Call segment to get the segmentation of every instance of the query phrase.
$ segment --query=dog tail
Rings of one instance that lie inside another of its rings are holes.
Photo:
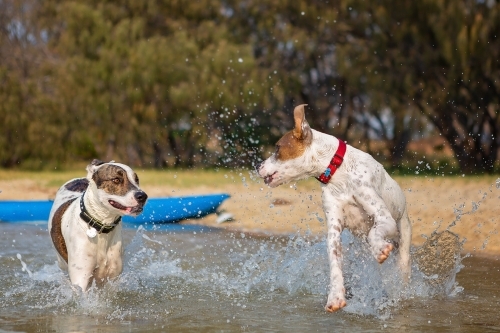
[[[405,206],[405,210],[400,220],[399,230],[400,234],[399,255],[399,265],[405,282],[409,282],[411,275],[411,262],[410,253],[411,241],[412,229],[411,222],[408,216],[407,209]]]

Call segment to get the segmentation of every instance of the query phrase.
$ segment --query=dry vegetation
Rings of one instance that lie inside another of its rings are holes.
[[[303,181],[291,186],[287,185],[271,190],[246,170],[192,171],[157,171],[136,169],[140,177],[143,189],[151,196],[170,196],[227,192],[232,196],[220,208],[234,215],[234,221],[217,224],[215,214],[202,219],[186,221],[182,223],[195,223],[255,233],[308,233],[321,236],[326,230],[320,199],[320,187],[315,180]],[[464,245],[465,250],[477,255],[500,256],[500,236],[498,232],[500,190],[496,186],[496,176],[419,177],[408,176],[396,178],[407,196],[410,218],[413,223],[413,242],[416,246],[426,240],[423,236],[430,235],[435,230],[443,230],[454,223],[450,230],[467,240]],[[77,170],[58,172],[40,172],[0,171],[0,200],[15,199],[50,199],[54,197],[58,187],[68,179],[85,175],[84,171]]]

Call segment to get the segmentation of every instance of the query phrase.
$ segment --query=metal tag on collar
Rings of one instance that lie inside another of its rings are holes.
[[[97,234],[98,234],[96,229],[92,227],[89,227],[89,229],[87,229],[86,233],[89,238],[93,238],[97,236]]]

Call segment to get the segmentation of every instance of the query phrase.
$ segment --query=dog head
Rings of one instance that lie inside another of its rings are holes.
[[[275,153],[256,167],[260,177],[263,178],[265,183],[271,187],[275,187],[288,182],[306,178],[312,175],[311,163],[314,158],[310,151],[310,147],[313,141],[313,133],[305,118],[304,105],[299,105],[294,110],[294,119],[295,125],[293,130],[285,134],[276,144],[276,148]]]
[[[90,181],[89,188],[94,191],[99,202],[103,206],[108,210],[119,215],[129,215],[136,216],[141,213],[148,197],[146,193],[139,188],[139,179],[136,173],[128,166],[123,164],[111,162],[106,163],[96,159],[88,165],[86,169],[88,173],[86,178]]]

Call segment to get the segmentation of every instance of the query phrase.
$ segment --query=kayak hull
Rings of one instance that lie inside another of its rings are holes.
[[[167,197],[149,198],[142,213],[138,217],[124,216],[123,223],[138,224],[148,224],[174,223],[187,219],[200,218],[216,212],[218,208],[224,201],[230,197],[228,194],[223,193],[219,194],[199,195],[176,197]],[[47,221],[52,207],[53,202],[48,200],[11,200],[9,201],[0,201],[0,221],[5,222],[18,222]]]

